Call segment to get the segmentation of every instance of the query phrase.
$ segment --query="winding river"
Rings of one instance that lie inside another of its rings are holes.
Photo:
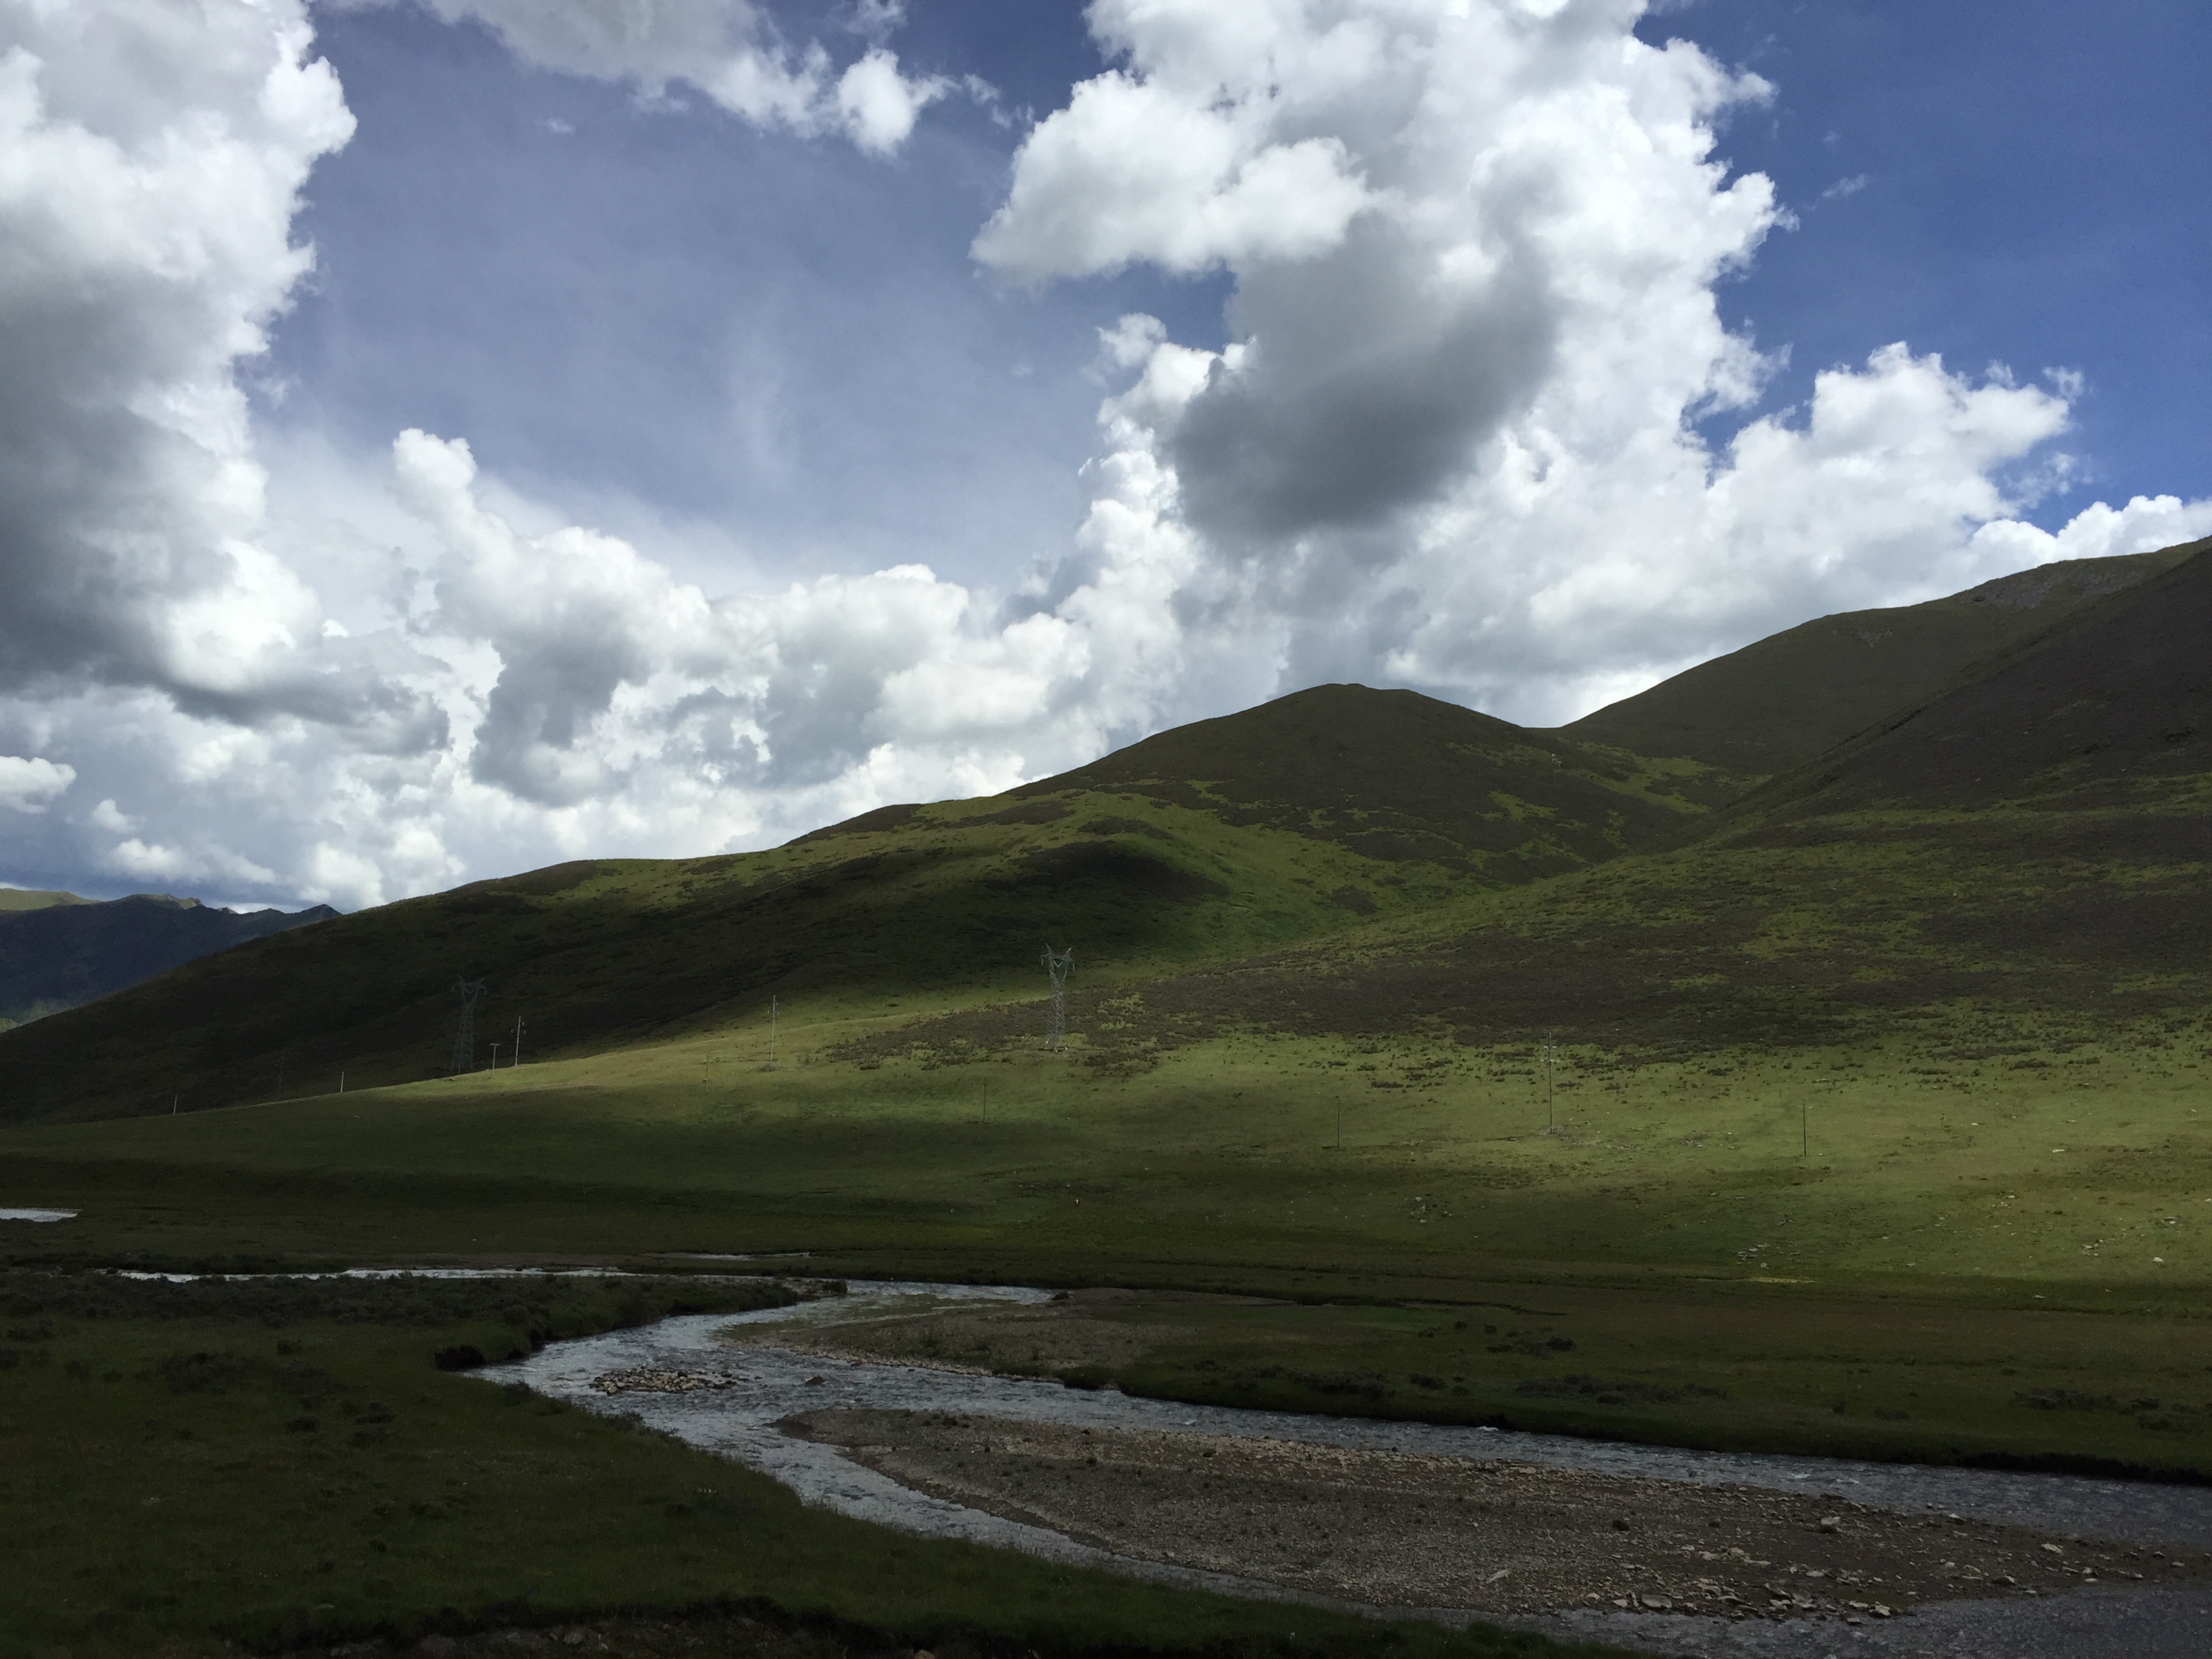
[[[624,1414],[778,1480],[813,1504],[913,1533],[972,1540],[1152,1579],[1265,1597],[1289,1595],[1278,1586],[1112,1554],[1044,1529],[917,1492],[849,1459],[836,1447],[787,1435],[775,1425],[799,1412],[830,1407],[955,1413],[1024,1423],[1242,1437],[1516,1463],[1656,1480],[1819,1493],[1900,1514],[1946,1513],[2140,1547],[2212,1551],[2212,1489],[1796,1457],[1686,1451],[1487,1430],[1188,1406],[965,1371],[830,1359],[752,1340],[735,1346],[717,1334],[738,1326],[785,1326],[802,1342],[807,1325],[983,1303],[1042,1303],[1049,1292],[1020,1288],[854,1281],[847,1296],[748,1314],[679,1316],[645,1328],[552,1345],[529,1358],[476,1372],[599,1412]],[[1734,1620],[1667,1613],[1589,1609],[1490,1620],[1644,1650],[1736,1659],[1817,1659],[1849,1653],[1930,1656],[1943,1659],[2202,1659],[2212,1653],[2212,1590],[2100,1586],[2032,1601],[1945,1601],[1886,1623],[1850,1626],[1829,1618]],[[1443,1607],[1417,1615],[1461,1623],[1473,1615]]]

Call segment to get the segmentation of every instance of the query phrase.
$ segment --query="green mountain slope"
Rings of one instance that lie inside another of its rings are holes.
[[[1516,882],[1673,842],[1699,808],[1735,793],[1703,765],[1652,762],[1623,750],[1536,732],[1412,692],[1328,684],[1284,697],[1248,712],[1166,731],[1065,775],[1013,791],[1016,796],[1048,795],[1072,787],[1126,793],[1205,810],[1233,826],[1263,826],[1336,842],[1380,860],[1423,860],[1492,881]]]
[[[2197,817],[2203,808],[2203,786],[2212,764],[2212,541],[2175,551],[2188,556],[2148,581],[2073,612],[2061,625],[2021,646],[1986,659],[1956,687],[1919,705],[1907,707],[1743,804],[1735,815],[1772,826],[1887,811],[1991,813],[2031,805],[2041,812]]]
[[[0,1120],[166,1109],[175,1094],[199,1106],[270,1097],[286,1089],[415,1080],[447,1070],[456,1025],[455,977],[489,981],[477,1018],[481,1058],[522,1018],[527,1053],[594,1048],[763,1010],[771,995],[852,1006],[860,1018],[894,1018],[919,996],[942,1002],[1030,989],[1044,941],[1079,941],[1086,979],[1160,970],[1218,954],[1236,955],[1432,901],[1449,878],[1428,866],[1382,865],[1334,844],[1280,832],[1228,827],[1207,813],[1146,800],[1073,793],[1063,798],[940,804],[844,827],[769,853],[675,861],[610,860],[569,865],[391,905],[210,957],[102,1002],[0,1035]]]
[[[2136,1018],[2199,991],[2170,950],[2202,908],[2201,742],[2194,736],[2203,558],[2160,558],[2042,574],[2043,601],[2007,587],[2015,644],[1907,719],[1727,805],[1741,784],[1719,767],[1529,732],[1416,695],[1333,685],[1154,737],[1073,772],[990,799],[884,808],[763,853],[682,860],[584,862],[399,903],[223,953],[88,1007],[0,1036],[0,1121],[107,1115],[242,1101],[439,1076],[450,1068],[457,976],[487,979],[474,1059],[523,1031],[527,1054],[583,1054],[718,1030],[799,998],[822,1030],[840,1023],[853,1052],[1000,1053],[1035,1030],[1043,944],[1077,948],[1076,1025],[1101,1063],[1141,1066],[1158,1047],[1253,1028],[1299,1031],[1453,1030],[1476,1042],[1556,1031],[1594,1041],[1692,1049],[1709,1041],[1820,1041],[1904,1010],[1972,1001]],[[1931,640],[1987,595],[1903,612]],[[1759,754],[1790,751],[1804,708],[1782,699]],[[1987,736],[2005,708],[2021,710],[2014,750]],[[1902,819],[1874,804],[1941,783]],[[1723,753],[1742,754],[1753,723],[1741,708]],[[1961,749],[1998,769],[1962,774]],[[2041,611],[2071,592],[2055,629]]]
[[[2055,562],[1917,605],[1841,614],[1817,619],[1711,661],[1559,729],[1560,737],[1656,756],[1687,757],[1752,780],[1790,770],[1899,711],[1928,700],[1976,662],[2045,633],[2093,601],[2151,579],[2212,544],[2207,541],[2140,555]]]
[[[772,998],[802,994],[876,1019],[902,1015],[918,998],[962,1004],[1033,991],[1043,942],[1079,942],[1085,983],[1113,984],[1432,908],[1459,890],[1516,884],[1671,841],[1703,816],[1707,771],[1690,763],[1654,763],[1540,735],[1412,693],[1329,686],[1137,744],[1092,766],[990,799],[880,809],[769,852],[687,860],[583,862],[403,902],[212,961],[0,1042],[5,1120],[164,1109],[178,1097],[202,1105],[270,1097],[287,1089],[421,1079],[448,1070],[457,1018],[454,979],[486,977],[480,1054],[523,1021],[528,1052],[586,1049],[752,1013]]]
[[[40,907],[0,908],[0,1021],[25,1022],[84,1003],[233,945],[336,916],[336,912],[323,905],[294,914],[273,910],[239,913],[162,895],[138,895],[108,902],[89,902],[69,895],[44,896],[58,901]]]
[[[2059,626],[1978,665],[1961,683],[1717,813],[1698,843],[1658,855],[1626,859],[1518,890],[1467,895],[1364,936],[1353,949],[1322,940],[1218,970],[1156,981],[1121,1018],[1182,1042],[1253,1026],[1294,1033],[1451,1030],[1469,1044],[1542,1037],[1682,1054],[1723,1046],[1887,1040],[1908,1022],[1943,1021],[2008,1043],[2033,1030],[2064,1042],[2124,1029],[2195,1026],[2212,997],[2212,549],[2135,586],[2077,606]]]

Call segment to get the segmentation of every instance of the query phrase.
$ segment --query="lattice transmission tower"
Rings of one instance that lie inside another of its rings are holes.
[[[1541,1057],[1545,1068],[1547,1092],[1547,1133],[1555,1128],[1553,1102],[1553,1076],[1559,1046],[1548,1035],[1541,1050]]]
[[[1066,1034],[1066,981],[1072,964],[1073,950],[1054,952],[1048,941],[1043,951],[1042,963],[1048,972],[1052,989],[1047,1036],[1048,1047],[1058,1048]]]
[[[461,1007],[450,1066],[451,1072],[457,1074],[474,1070],[475,1042],[473,1026],[475,1008],[484,989],[485,981],[481,978],[472,981],[458,977],[453,988],[461,997]]]

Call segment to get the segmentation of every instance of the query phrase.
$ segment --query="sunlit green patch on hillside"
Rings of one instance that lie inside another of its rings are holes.
[[[1318,1037],[1242,1031],[1168,1048],[1136,1073],[1101,1066],[1080,1034],[1054,1053],[1034,1033],[987,1048],[872,1050],[862,1040],[897,1017],[811,1018],[804,1006],[781,1016],[775,1066],[764,1018],[672,1043],[412,1085],[190,1115],[9,1131],[10,1160],[51,1165],[70,1193],[159,1169],[181,1181],[304,1182],[434,1193],[449,1182],[554,1204],[588,1190],[607,1211],[606,1235],[532,1241],[541,1248],[684,1248],[687,1243],[919,1248],[929,1235],[1021,1227],[1027,1249],[1106,1238],[1119,1217],[1142,1216],[1166,1257],[1214,1255],[1234,1237],[1279,1249],[1327,1236],[1404,1252],[1735,1267],[1788,1261],[1806,1271],[2157,1281],[2212,1270],[2212,1026],[2163,1018],[2093,1041],[1961,1008],[1925,1011],[1885,1038],[1839,1048],[1735,1046],[1674,1056],[1576,1042],[1468,1046],[1445,1033]],[[524,1245],[489,1200],[454,1231],[424,1237],[422,1249]],[[344,1237],[358,1201],[285,1223],[301,1242]],[[641,1233],[630,1206],[685,1211]],[[1085,1215],[1060,1192],[1094,1193]]]
[[[49,1165],[69,1193],[159,1169],[179,1181],[332,1183],[365,1197],[283,1223],[299,1241],[337,1240],[377,1206],[449,1184],[556,1205],[588,1191],[609,1217],[603,1238],[577,1223],[557,1239],[523,1240],[490,1196],[420,1248],[624,1248],[921,1245],[1018,1225],[1027,1249],[1108,1243],[1122,1218],[1141,1218],[1165,1258],[1204,1259],[1242,1240],[1294,1253],[1303,1239],[1359,1241],[1396,1252],[1741,1267],[1786,1261],[1817,1272],[2158,1280],[2212,1269],[2212,1165],[2202,1118],[2212,1107],[2203,1023],[2154,1022],[2099,1042],[1990,1028],[1967,1009],[1843,1049],[1732,1048],[1671,1058],[1575,1042],[1468,1047],[1444,1036],[1304,1037],[1239,1033],[1172,1048],[1140,1073],[1094,1067],[1080,1036],[1054,1054],[1035,1036],[1000,1048],[834,1060],[870,1022],[784,1018],[773,1070],[765,1020],[675,1043],[438,1082],[191,1115],[9,1131],[10,1160]],[[684,1214],[641,1231],[633,1212],[673,1206]]]

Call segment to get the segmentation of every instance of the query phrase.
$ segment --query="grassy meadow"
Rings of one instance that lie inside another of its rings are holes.
[[[8,1355],[0,1391],[0,1655],[11,1659],[288,1651],[496,1626],[570,1632],[612,1613],[694,1612],[726,1638],[729,1612],[750,1613],[729,1652],[830,1656],[928,1647],[951,1656],[1145,1651],[1278,1658],[1354,1651],[1414,1659],[1544,1659],[1571,1651],[1531,1638],[1425,1629],[1146,1586],[969,1546],[902,1537],[805,1507],[775,1481],[626,1425],[434,1368],[433,1353],[461,1342],[491,1348],[682,1311],[761,1305],[771,1288],[586,1279],[529,1287],[510,1283],[153,1285],[18,1269],[0,1274]]]
[[[1446,1037],[1226,1035],[1171,1047],[1136,1072],[1105,1064],[1080,1036],[1054,1054],[1033,1039],[957,1052],[871,1046],[892,1016],[812,1018],[803,1006],[779,1021],[775,1068],[764,1021],[647,1048],[436,1082],[163,1118],[21,1128],[1,1137],[15,1193],[85,1212],[31,1239],[48,1258],[207,1264],[512,1258],[666,1261],[678,1252],[801,1254],[806,1271],[1249,1293],[1293,1305],[1188,1316],[1118,1379],[1149,1393],[1765,1449],[2212,1473],[2212,1321],[2203,1317],[2212,1256],[2207,1032],[2161,1019],[2101,1040],[1998,1041],[1967,1011],[1844,1048],[1735,1048],[1665,1058],[1563,1042],[1547,1069],[1540,1043],[1473,1048]]]

